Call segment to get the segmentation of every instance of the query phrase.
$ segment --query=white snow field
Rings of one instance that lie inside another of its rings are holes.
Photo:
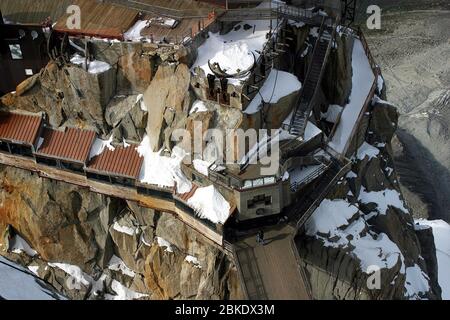
[[[194,195],[188,200],[188,204],[192,206],[195,209],[198,216],[203,219],[207,219],[214,223],[219,223],[223,224],[229,216],[230,212],[230,205],[227,201],[213,185],[211,186],[199,188],[195,191]]]
[[[96,60],[92,60],[94,61],[88,61],[88,72],[91,74],[97,74],[102,73],[110,69],[111,69],[111,65],[105,62]],[[84,69],[86,69],[86,63],[85,58],[79,55],[80,54],[74,54],[70,60],[73,64],[80,66]]]
[[[442,290],[442,299],[446,300],[450,300],[450,225],[446,222],[442,220],[429,220],[419,219],[414,222],[420,226],[427,226],[432,228],[436,250],[436,253],[438,265],[438,281],[440,286]]]
[[[349,103],[345,106],[335,133],[330,142],[329,146],[339,153],[345,153],[345,149],[348,144],[349,139],[355,127],[358,118],[374,82],[375,77],[361,42],[362,41],[355,39],[352,55],[352,68],[353,72],[352,81],[352,90],[349,99]]]
[[[272,69],[268,77],[261,88],[259,92],[252,100],[248,106],[243,113],[249,114],[253,114],[259,111],[263,101],[263,99],[265,103],[269,103],[273,104],[278,102],[282,98],[288,95],[301,89],[301,84],[295,75],[288,72]]]
[[[192,187],[191,182],[184,175],[181,170],[181,162],[186,154],[181,148],[175,147],[173,148],[171,157],[163,156],[158,152],[154,152],[151,150],[149,138],[145,135],[137,150],[141,157],[144,157],[144,161],[141,170],[139,180],[143,183],[151,184],[166,187],[174,187],[176,184],[177,192],[180,194],[186,193],[190,191]]]
[[[380,268],[393,268],[400,261],[402,265],[401,272],[405,273],[404,258],[400,250],[396,244],[391,241],[387,235],[383,233],[377,234],[370,232],[364,232],[367,228],[367,224],[362,216],[357,217],[359,209],[342,199],[336,200],[331,200],[325,199],[319,206],[306,224],[306,231],[309,236],[314,236],[323,241],[325,246],[337,248],[349,248],[351,252],[360,262],[361,270],[367,273],[369,267],[375,265]],[[336,241],[330,241],[329,238],[336,238]]]
[[[28,270],[12,262],[1,256],[0,257],[0,297],[7,300],[56,300],[65,299],[64,297],[49,290],[49,286],[39,279],[32,273]]]
[[[368,192],[362,185],[360,192],[359,199],[361,202],[366,204],[371,203],[377,203],[377,209],[379,213],[385,215],[388,208],[390,206],[396,207],[405,213],[408,213],[408,211],[405,207],[403,201],[400,197],[400,193],[398,191],[390,189],[386,189],[382,191],[374,191]]]

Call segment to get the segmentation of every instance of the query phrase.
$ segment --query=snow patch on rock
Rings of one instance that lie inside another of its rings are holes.
[[[360,201],[365,204],[373,203],[377,204],[378,210],[379,213],[385,215],[389,206],[395,207],[399,209],[405,213],[408,213],[408,211],[405,207],[403,201],[400,197],[400,193],[396,190],[388,189],[381,191],[373,191],[369,192],[362,186],[360,191],[359,200]]]
[[[450,266],[450,225],[446,222],[442,220],[428,220],[420,219],[415,221],[415,223],[422,227],[431,227],[433,233],[436,250],[437,261],[438,265],[438,281],[440,286],[442,290],[442,300],[450,300],[450,274],[449,270]]]
[[[199,218],[207,219],[214,223],[219,223],[224,224],[228,218],[230,213],[230,205],[228,202],[213,185],[197,189],[192,197],[188,200],[188,204],[194,208]]]

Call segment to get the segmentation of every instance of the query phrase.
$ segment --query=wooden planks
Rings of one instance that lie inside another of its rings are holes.
[[[29,0],[0,0],[0,9],[3,15],[7,20],[18,23],[23,23],[32,24],[30,23],[38,24],[42,22],[49,16],[53,21],[57,21],[60,17],[64,15],[68,6],[74,1],[70,0]]]
[[[62,16],[54,27],[55,31],[67,33],[73,35],[80,35],[97,37],[102,38],[113,38],[123,40],[123,35],[128,29],[132,27],[138,17],[139,12],[135,10],[106,3],[100,3],[93,0],[75,0],[74,4],[79,6],[81,11],[81,29],[72,29],[67,26],[67,21],[72,14],[66,14]]]

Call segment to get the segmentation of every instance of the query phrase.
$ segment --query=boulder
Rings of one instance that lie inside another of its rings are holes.
[[[369,130],[375,134],[377,141],[384,142],[390,142],[392,139],[397,129],[398,125],[397,126],[399,115],[397,109],[393,106],[387,103],[379,101],[373,105],[373,109],[371,113],[371,117],[370,121]]]
[[[136,94],[143,93],[151,83],[154,67],[155,69],[155,59],[150,56],[142,54],[141,51],[136,50],[127,53],[120,57],[118,61],[117,86],[117,94]]]
[[[152,116],[148,118],[147,127],[146,131],[150,139],[150,144],[153,151],[158,151],[161,147],[164,140],[163,133],[167,124],[163,120],[166,113],[166,108],[175,114],[183,111],[183,107],[187,92],[189,88],[190,78],[190,72],[187,66],[183,64],[162,64],[159,67],[150,85],[146,90],[144,94],[144,101]]]
[[[58,127],[65,123],[85,128],[95,128],[105,133],[107,128],[104,118],[104,110],[115,90],[115,72],[114,68],[99,74],[91,74],[77,66],[69,64],[61,67],[51,61],[36,77],[35,82],[33,86],[27,86],[28,89],[15,98],[14,104],[14,108],[34,112],[44,111],[48,116],[49,123],[54,127]]]

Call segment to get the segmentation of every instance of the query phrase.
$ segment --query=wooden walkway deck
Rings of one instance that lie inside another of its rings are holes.
[[[301,270],[293,241],[294,229],[286,225],[281,225],[265,230],[265,237],[267,244],[263,246],[256,243],[256,236],[250,236],[234,244],[236,259],[240,269],[243,286],[249,300],[309,300],[310,296],[307,285]]]

